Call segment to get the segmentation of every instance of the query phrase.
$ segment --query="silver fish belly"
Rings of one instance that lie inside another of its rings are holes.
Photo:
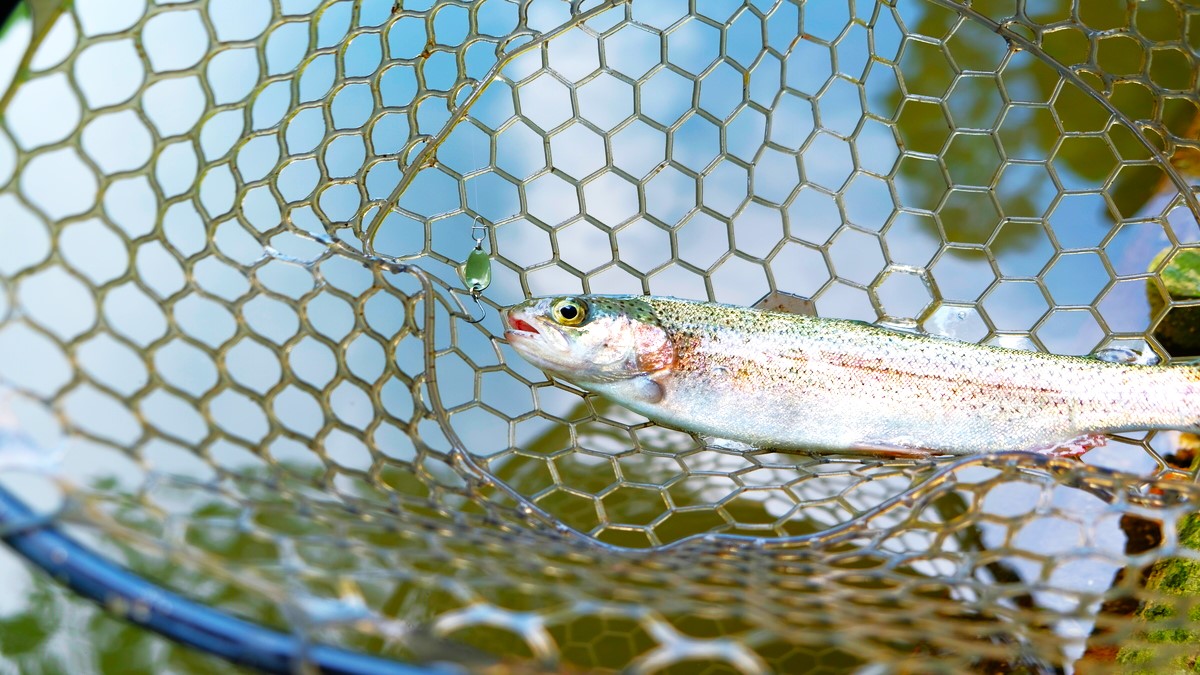
[[[806,448],[821,450],[910,449],[942,454],[967,454],[1006,450],[1050,450],[1086,436],[1139,429],[1194,429],[1200,419],[1200,366],[1146,366],[1007,349],[894,331],[859,322],[818,318],[658,297],[626,297],[622,301],[645,303],[667,336],[673,353],[669,365],[639,378],[576,382],[660,423],[699,434],[740,441],[757,447]],[[648,397],[645,377],[657,386]]]

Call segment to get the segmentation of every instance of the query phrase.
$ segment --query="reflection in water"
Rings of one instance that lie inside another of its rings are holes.
[[[5,605],[0,620],[0,667],[20,673],[100,673],[117,672],[148,675],[169,670],[179,672],[249,672],[191,648],[180,646],[145,630],[130,625],[76,596],[39,572],[30,572],[22,561],[5,549],[0,551],[0,567],[6,580]]]
[[[518,450],[487,463],[488,471],[574,528],[613,544],[641,547],[671,543],[695,535],[718,532],[756,536],[792,536],[821,531],[855,517],[910,488],[933,464],[911,476],[905,473],[913,463],[843,459],[706,444],[685,433],[661,428],[599,397],[588,397],[561,418],[572,423],[554,425],[539,435],[519,439]]]

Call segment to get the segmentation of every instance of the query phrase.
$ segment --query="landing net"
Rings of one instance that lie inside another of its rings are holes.
[[[290,661],[251,663],[267,669],[329,664],[327,647],[408,664],[507,670],[1048,672],[1063,668],[1151,672],[1193,668],[1200,652],[1194,438],[1176,433],[1129,433],[1073,462],[1003,452],[957,461],[885,461],[730,448],[666,428],[544,376],[506,346],[496,309],[537,294],[648,293],[744,304],[804,304],[822,316],[860,319],[977,342],[1079,355],[1114,346],[1189,357],[1200,287],[1179,253],[1198,243],[1200,8],[1190,1],[1098,2],[539,0],[136,2],[33,2],[7,25],[0,47],[15,83],[0,100],[0,469],[0,484],[19,501],[0,509],[9,540],[52,531],[99,557],[45,555],[52,570],[108,564],[217,612],[209,629],[238,640],[225,615],[292,636]],[[481,224],[494,278],[476,308],[458,275]],[[158,631],[162,596],[104,596],[105,609]],[[53,642],[43,603],[26,602],[25,611]],[[197,635],[174,637],[223,654]]]

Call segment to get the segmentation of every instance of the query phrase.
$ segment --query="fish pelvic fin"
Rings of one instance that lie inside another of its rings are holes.
[[[1055,457],[1078,459],[1094,448],[1106,445],[1108,437],[1103,434],[1086,434],[1053,446],[1037,450],[1037,454]]]

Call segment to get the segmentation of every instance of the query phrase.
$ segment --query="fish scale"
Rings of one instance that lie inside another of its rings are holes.
[[[508,336],[516,351],[539,367],[580,387],[601,394],[663,425],[767,448],[871,452],[888,454],[971,454],[1001,449],[1077,453],[1103,441],[1095,436],[1106,433],[1145,429],[1194,429],[1200,420],[1200,368],[1192,364],[1154,366],[1116,363],[1086,357],[1063,356],[954,341],[854,322],[653,296],[568,296],[530,300],[506,311],[510,327],[517,319],[534,331],[509,330]],[[587,319],[575,327],[556,323],[550,309],[566,297],[587,307]],[[667,364],[650,370],[641,363]]]

